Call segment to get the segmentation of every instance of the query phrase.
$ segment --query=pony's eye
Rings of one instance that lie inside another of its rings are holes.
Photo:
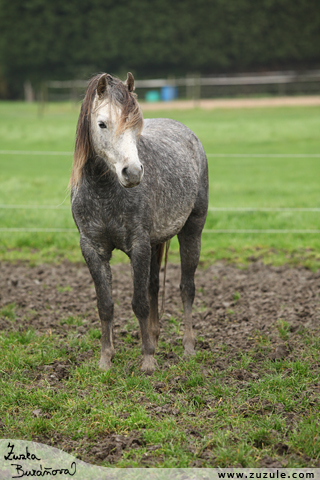
[[[103,122],[99,122],[98,124],[100,128],[104,129],[107,128],[106,124]]]

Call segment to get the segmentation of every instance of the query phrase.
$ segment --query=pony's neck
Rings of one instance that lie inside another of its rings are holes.
[[[88,159],[84,167],[83,174],[86,180],[97,188],[100,186],[104,188],[109,185],[110,186],[116,182],[117,182],[117,178],[116,173],[111,170],[106,163],[101,157],[96,157]]]

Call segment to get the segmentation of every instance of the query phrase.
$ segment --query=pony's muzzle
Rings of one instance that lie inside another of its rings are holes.
[[[121,183],[124,187],[129,188],[131,188],[138,185],[141,181],[144,172],[143,165],[139,164],[140,165],[131,165],[123,168],[121,172]]]

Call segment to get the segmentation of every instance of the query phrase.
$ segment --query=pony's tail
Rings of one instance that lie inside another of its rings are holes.
[[[170,240],[167,241],[158,246],[157,255],[157,261],[159,268],[159,272],[161,267],[163,256],[165,250],[165,261],[164,268],[163,285],[162,306],[161,304],[160,320],[162,317],[164,312],[165,298],[166,275],[167,269],[168,255],[170,244]]]

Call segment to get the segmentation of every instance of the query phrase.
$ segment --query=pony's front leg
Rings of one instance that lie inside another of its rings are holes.
[[[155,347],[150,334],[148,326],[148,320],[150,308],[149,305],[148,291],[150,274],[151,248],[150,243],[143,243],[135,246],[131,254],[131,260],[133,271],[133,276],[134,290],[132,302],[132,308],[139,322],[141,331],[143,360],[141,370],[147,372],[153,372],[156,367],[156,361],[154,358]]]
[[[112,339],[112,329],[114,305],[111,297],[112,287],[112,276],[109,261],[111,257],[111,251],[102,256],[98,253],[88,240],[82,237],[80,241],[81,250],[89,269],[94,282],[97,298],[97,304],[102,330],[102,335],[101,340],[102,344],[100,364],[100,368],[104,370],[110,369],[112,364],[111,362],[114,355],[114,349]]]
[[[157,344],[160,332],[159,320],[158,303],[159,281],[159,273],[160,267],[158,261],[158,251],[163,246],[152,247],[151,256],[150,271],[149,294],[149,303],[150,307],[149,316],[149,333],[153,342],[156,348]]]

